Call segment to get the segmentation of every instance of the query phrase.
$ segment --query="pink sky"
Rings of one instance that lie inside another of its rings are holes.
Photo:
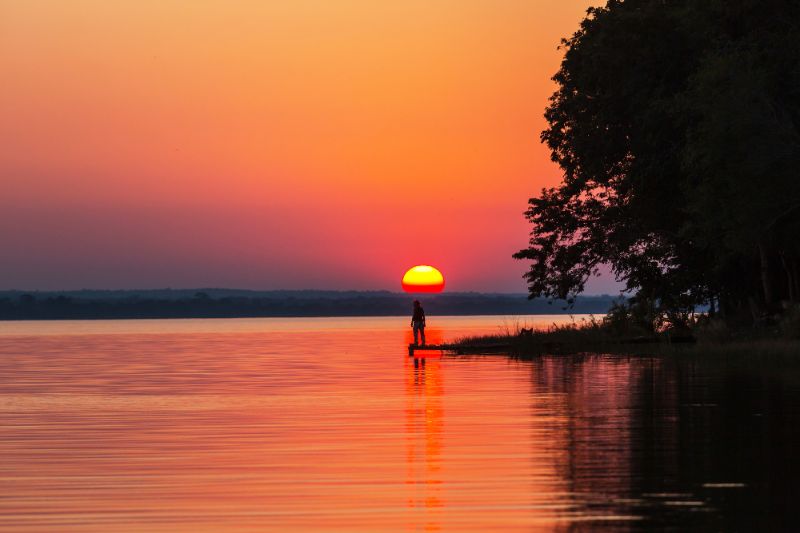
[[[590,0],[521,1],[457,0],[374,2],[365,0],[205,1],[6,0],[0,7],[0,174],[0,241],[3,245],[0,288],[49,289],[179,287],[399,289],[403,271],[417,263],[432,264],[445,274],[448,290],[523,292],[525,265],[509,257],[526,244],[529,228],[522,214],[528,197],[559,181],[560,173],[537,137],[545,125],[542,116],[560,58],[559,39],[574,32]],[[590,293],[612,290],[610,279],[590,284]]]

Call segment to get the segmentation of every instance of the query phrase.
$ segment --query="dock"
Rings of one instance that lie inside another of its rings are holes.
[[[415,351],[456,351],[460,346],[453,344],[427,344],[423,345],[415,344],[408,344],[408,354],[410,357],[415,355]]]
[[[511,343],[489,343],[485,344],[428,344],[424,345],[408,344],[408,353],[409,357],[414,356],[416,351],[434,351],[451,352],[462,355],[467,354],[485,354],[502,353],[511,351],[512,347]]]

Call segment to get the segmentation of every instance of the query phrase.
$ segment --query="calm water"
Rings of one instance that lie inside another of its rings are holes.
[[[171,320],[0,323],[0,528],[4,531],[453,531],[645,529],[783,530],[795,525],[795,481],[800,473],[800,382],[794,365],[707,363],[683,359],[607,356],[543,357],[527,363],[500,357],[407,357],[408,318]],[[430,317],[429,341],[448,340],[466,333],[496,332],[504,321],[497,317]],[[550,323],[554,317],[535,317],[526,320]]]

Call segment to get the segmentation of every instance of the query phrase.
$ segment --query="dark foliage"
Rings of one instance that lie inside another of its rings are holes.
[[[527,216],[533,226],[529,247],[514,256],[532,262],[526,277],[531,297],[572,299],[582,291],[587,278],[605,263],[641,301],[654,302],[658,311],[686,317],[696,306],[705,304],[727,316],[761,320],[800,298],[800,2],[788,0],[612,0],[603,8],[590,9],[578,32],[562,43],[566,54],[555,78],[558,87],[545,114],[550,127],[541,134],[564,173],[563,183],[531,199]]]

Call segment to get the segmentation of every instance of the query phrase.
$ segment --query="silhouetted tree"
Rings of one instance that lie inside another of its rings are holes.
[[[550,126],[541,134],[564,173],[563,183],[531,199],[527,216],[533,226],[529,246],[514,257],[532,261],[527,276],[530,297],[574,298],[601,264],[608,264],[619,279],[642,300],[655,301],[660,309],[681,314],[699,304],[714,302],[727,313],[752,309],[774,311],[780,301],[797,301],[800,215],[800,3],[790,0],[612,0],[603,8],[590,9],[579,30],[563,44],[566,54],[555,78],[558,87],[545,114]]]

